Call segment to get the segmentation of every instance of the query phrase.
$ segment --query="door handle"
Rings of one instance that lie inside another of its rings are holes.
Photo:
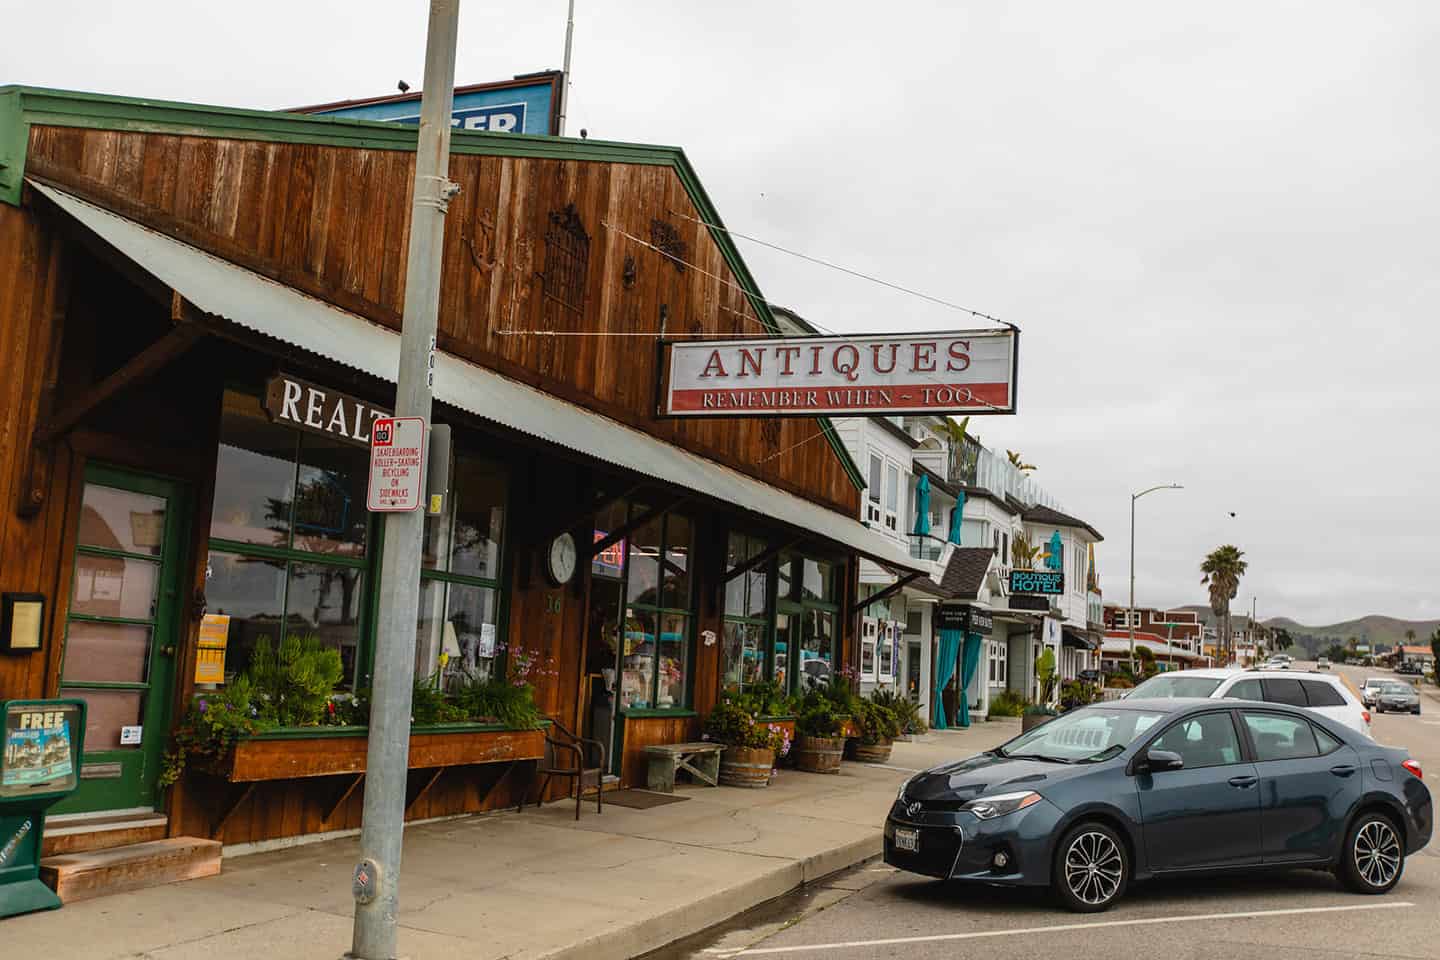
[[[1330,767],[1330,772],[1335,775],[1341,777],[1348,777],[1355,773],[1357,768],[1353,765],[1345,764]]]
[[[1228,782],[1231,786],[1242,788],[1248,788],[1254,786],[1258,781],[1258,777],[1251,775],[1243,775],[1230,778]]]

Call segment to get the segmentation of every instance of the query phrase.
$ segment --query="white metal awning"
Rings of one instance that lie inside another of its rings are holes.
[[[899,572],[926,573],[928,566],[912,559],[906,549],[851,518],[786,492],[628,426],[467,361],[443,353],[437,355],[434,394],[438,400],[504,426],[591,457],[782,522],[814,536],[841,545]],[[397,379],[400,334],[31,178],[28,183],[125,256],[195,305],[201,311],[393,383]]]

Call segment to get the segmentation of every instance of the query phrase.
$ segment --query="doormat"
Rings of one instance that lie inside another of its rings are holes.
[[[637,809],[646,809],[684,801],[690,797],[632,789],[628,789],[605,794],[603,801],[605,805],[613,805]]]

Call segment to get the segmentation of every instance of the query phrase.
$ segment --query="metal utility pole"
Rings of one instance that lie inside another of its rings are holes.
[[[571,84],[571,56],[575,5],[574,0],[569,0],[563,63],[563,82],[560,94],[560,106],[557,125],[557,135],[564,136],[569,102],[569,91]]]
[[[402,850],[424,513],[418,510],[387,515],[380,575],[386,587],[379,611],[368,740],[360,860],[355,869],[352,888],[356,903],[351,959],[358,960],[392,960],[396,956],[399,879]],[[458,189],[447,177],[458,23],[459,0],[431,0],[415,172],[402,331],[394,416],[430,418],[432,410],[433,355],[437,323],[445,215],[448,202]]]
[[[1130,518],[1130,549],[1129,608],[1127,612],[1127,621],[1129,625],[1129,663],[1132,676],[1136,670],[1135,647],[1135,506],[1138,499],[1150,493],[1164,489],[1184,489],[1182,485],[1174,484],[1153,486],[1132,495]]]

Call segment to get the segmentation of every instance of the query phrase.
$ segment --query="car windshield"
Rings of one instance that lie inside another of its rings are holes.
[[[1408,684],[1396,682],[1387,682],[1381,688],[1381,692],[1387,694],[1409,694],[1413,692],[1413,688]]]
[[[1061,762],[1079,762],[1105,759],[1118,753],[1167,715],[1163,712],[1096,706],[1077,710],[1051,720],[1011,741],[997,751],[1003,757],[1040,759]]]
[[[1137,699],[1144,698],[1173,698],[1182,697],[1209,698],[1219,686],[1222,680],[1215,678],[1176,675],[1172,676],[1158,675],[1136,686],[1129,696]]]

